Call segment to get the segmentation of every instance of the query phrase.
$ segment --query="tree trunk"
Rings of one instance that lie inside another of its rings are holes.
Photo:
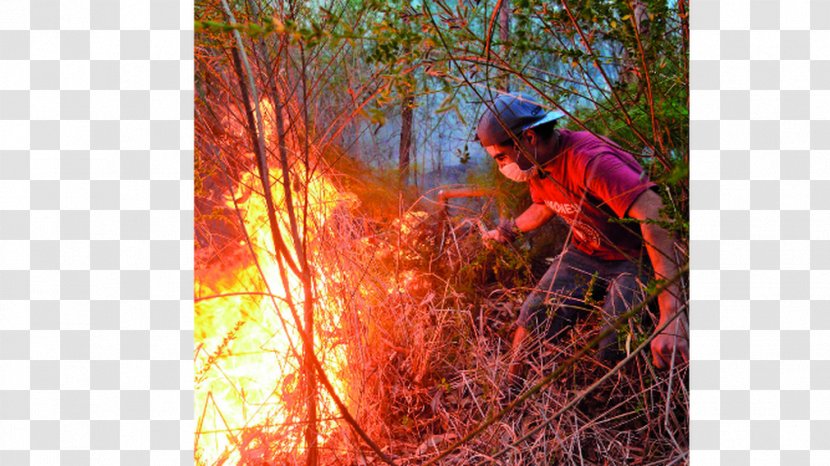
[[[411,91],[407,90],[404,96],[401,109],[401,131],[399,151],[399,183],[402,189],[406,185],[409,177],[410,159],[412,140],[413,109],[414,101]]]
[[[499,14],[499,35],[501,40],[504,45],[503,55],[507,60],[509,51],[507,43],[509,38],[510,26],[510,17],[511,9],[509,0],[503,0]],[[503,87],[505,91],[510,91],[510,74],[505,72],[503,75]]]
[[[650,21],[646,4],[641,0],[632,0],[631,5],[632,17],[634,24],[635,31],[644,47],[650,28]],[[632,58],[627,49],[623,49],[621,56],[622,69],[619,75],[619,81],[621,85],[638,82],[640,77],[639,74],[645,71],[640,69],[640,64],[636,56]]]
[[[306,443],[308,448],[306,462],[307,466],[316,466],[318,462],[318,444],[317,439],[318,435],[317,422],[317,381],[314,364],[314,312],[313,297],[311,289],[311,279],[309,269],[305,268],[303,275],[304,299],[304,321],[307,339],[303,341],[304,373],[306,378],[307,418],[308,423],[305,434]]]

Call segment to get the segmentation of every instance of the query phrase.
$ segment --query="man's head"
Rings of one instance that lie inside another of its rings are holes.
[[[532,99],[524,94],[514,93],[498,96],[491,105],[486,109],[476,129],[476,138],[495,161],[506,176],[516,179],[503,171],[508,165],[515,163],[520,171],[529,171],[535,165],[528,156],[536,158],[538,149],[550,140],[556,120],[564,115],[560,112],[547,112]]]

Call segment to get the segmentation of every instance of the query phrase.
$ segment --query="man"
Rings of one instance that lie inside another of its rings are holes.
[[[536,229],[557,214],[571,226],[566,246],[522,305],[513,341],[510,375],[514,384],[521,366],[517,359],[531,332],[552,337],[572,322],[585,308],[585,295],[598,285],[606,288],[603,311],[606,330],[615,318],[640,302],[637,283],[640,272],[644,245],[657,279],[670,280],[678,274],[673,248],[673,236],[654,221],[659,219],[662,202],[642,168],[632,156],[609,141],[585,131],[573,131],[555,128],[556,121],[564,115],[558,112],[546,112],[530,98],[521,94],[500,95],[487,108],[476,129],[476,138],[496,162],[502,174],[516,182],[528,182],[533,204],[519,216],[484,234],[484,240],[502,242],[513,241],[518,234]],[[676,283],[657,296],[661,315],[658,326],[671,321],[651,342],[653,361],[658,368],[668,368],[673,356],[688,361],[688,326],[685,314],[676,315],[681,308],[680,290]],[[611,359],[616,347],[616,336],[613,332],[600,343],[600,358]],[[619,222],[612,219],[635,219],[640,222]],[[546,312],[547,305],[552,305],[552,316]]]

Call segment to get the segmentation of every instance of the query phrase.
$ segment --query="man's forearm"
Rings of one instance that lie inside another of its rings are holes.
[[[680,272],[675,256],[673,235],[653,221],[661,218],[662,201],[657,194],[649,190],[640,195],[629,210],[631,217],[642,221],[641,230],[644,242],[655,272],[655,278],[659,280],[675,280]],[[672,366],[675,356],[679,356],[682,360],[688,361],[688,324],[685,314],[676,315],[682,308],[682,302],[679,281],[675,281],[658,296],[660,319],[658,327],[667,322],[672,321],[652,341],[652,349],[655,367],[667,368]]]
[[[512,242],[517,238],[520,233],[527,232],[539,227],[550,219],[553,215],[552,211],[542,204],[533,204],[515,219],[504,220],[494,229],[482,233],[485,241]]]
[[[674,279],[680,270],[676,263],[673,250],[674,244],[674,238],[667,230],[654,223],[643,223],[641,229],[643,237],[657,280],[669,280]],[[664,321],[672,317],[669,313],[675,312],[680,308],[681,296],[680,287],[676,281],[658,296],[658,301],[661,315],[659,320]]]
[[[548,207],[543,204],[533,204],[515,219],[516,226],[520,232],[527,232],[535,229],[541,226],[548,221],[555,214]]]

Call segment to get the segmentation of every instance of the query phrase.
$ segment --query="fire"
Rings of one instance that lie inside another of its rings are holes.
[[[264,196],[256,192],[261,185],[257,176],[247,173],[238,183],[234,199],[227,198],[227,205],[241,214],[248,237],[239,243],[250,250],[256,258],[217,272],[214,279],[197,279],[196,288],[195,327],[196,351],[195,360],[196,450],[197,464],[229,464],[265,459],[260,456],[275,451],[300,459],[303,451],[304,402],[300,385],[302,342],[286,298],[293,300],[298,313],[302,317],[303,301],[302,282],[288,270],[288,290],[284,287],[275,255]],[[293,193],[299,238],[305,238],[310,266],[314,272],[316,353],[341,400],[346,392],[345,383],[339,375],[345,366],[344,346],[334,343],[340,323],[339,302],[328,293],[327,287],[335,277],[324,276],[319,265],[326,252],[316,241],[333,210],[350,198],[338,192],[332,183],[319,173],[307,175],[299,165],[292,169]],[[294,251],[283,189],[280,170],[272,168],[270,173],[280,232],[290,251]],[[318,404],[320,444],[325,443],[337,426],[338,412],[333,402],[321,387]],[[307,199],[307,219],[303,222],[304,200]]]

